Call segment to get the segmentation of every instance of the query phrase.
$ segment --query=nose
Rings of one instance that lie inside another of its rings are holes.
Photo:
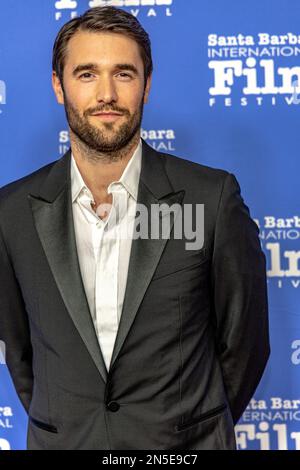
[[[96,97],[98,102],[100,102],[109,103],[113,101],[117,101],[118,96],[117,95],[116,87],[114,82],[113,77],[108,76],[104,76],[99,79],[99,83],[97,89],[97,95]]]

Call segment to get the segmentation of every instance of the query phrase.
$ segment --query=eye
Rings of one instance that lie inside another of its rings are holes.
[[[91,77],[92,74],[88,72],[86,72],[82,74],[78,77],[81,78],[87,78],[87,79]]]
[[[133,77],[129,74],[124,72],[117,73],[119,74],[117,75],[121,76],[121,78],[131,78]]]

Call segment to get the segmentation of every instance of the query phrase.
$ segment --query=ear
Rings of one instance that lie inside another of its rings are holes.
[[[60,80],[55,71],[53,71],[52,74],[52,84],[57,100],[58,103],[60,104],[64,104],[64,96],[63,91]]]
[[[144,95],[144,104],[148,102],[148,99],[150,91],[151,84],[152,78],[152,73],[147,79]]]

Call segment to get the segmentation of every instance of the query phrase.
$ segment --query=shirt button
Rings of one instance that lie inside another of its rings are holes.
[[[118,411],[120,407],[120,406],[117,402],[113,401],[110,402],[106,405],[108,410],[114,412]]]

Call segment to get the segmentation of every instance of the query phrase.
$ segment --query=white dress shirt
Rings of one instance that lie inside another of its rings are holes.
[[[72,202],[74,225],[77,249],[82,278],[90,310],[98,339],[107,369],[109,369],[114,345],[120,320],[126,286],[132,239],[132,231],[137,199],[138,188],[141,166],[142,144],[141,139],[133,155],[130,159],[119,180],[109,184],[107,192],[112,194],[112,206],[108,216],[102,220],[92,208],[90,203],[94,203],[93,195],[85,183],[82,177],[72,153],[71,156],[71,182]]]

